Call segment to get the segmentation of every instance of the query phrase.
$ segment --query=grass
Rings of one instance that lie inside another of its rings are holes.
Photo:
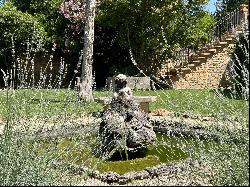
[[[212,90],[158,90],[156,91],[134,91],[133,94],[139,96],[139,95],[150,96],[157,96],[157,101],[150,104],[150,111],[153,111],[159,108],[163,108],[169,111],[191,113],[205,115],[218,115],[220,116],[227,115],[247,118],[249,105],[248,101],[233,99],[224,96]],[[54,90],[46,89],[20,89],[22,90],[11,91],[9,94],[9,100],[13,109],[18,116],[49,116],[66,114],[68,115],[73,114],[77,115],[77,114],[93,112],[102,110],[102,105],[95,102],[89,103],[77,102],[77,92],[73,90],[63,89]],[[0,91],[0,116],[4,117],[8,115],[8,109],[6,101],[7,95],[7,91]],[[94,91],[94,97],[105,96],[111,96],[112,93],[105,91]]]
[[[68,160],[69,157],[73,158],[72,164],[81,149],[82,153],[79,157],[87,157],[87,162],[91,162],[96,168],[95,158],[91,157],[90,150],[86,150],[85,144],[81,141],[74,146],[69,147],[70,152],[66,149],[62,149],[60,158],[54,154],[53,149],[46,149],[46,151],[38,155],[28,151],[31,145],[25,141],[25,134],[21,142],[19,137],[13,137],[10,133],[5,136],[0,136],[0,185],[17,185],[21,184],[40,185],[45,185],[58,184],[71,185],[72,180],[75,184],[76,179],[64,170],[53,169],[53,162],[60,160],[61,156]],[[58,116],[67,118],[69,116],[76,116],[97,111],[102,111],[102,105],[95,102],[88,103],[78,102],[76,90],[60,89],[20,89],[18,90],[0,90],[0,127],[2,126],[1,122],[1,118],[7,118],[8,122],[6,126],[17,125],[20,118],[26,118],[39,117],[50,123],[54,124],[50,118],[52,116]],[[150,104],[150,110],[153,111],[160,108],[175,112],[181,112],[204,115],[215,115],[220,117],[227,116],[234,116],[246,120],[248,119],[248,114],[249,102],[244,100],[234,99],[214,90],[171,90],[141,91],[137,90],[132,93],[138,96],[157,96],[157,101]],[[246,146],[249,140],[245,140],[243,144],[228,146],[228,154],[222,153],[213,149],[209,153],[205,153],[197,158],[208,163],[215,172],[214,176],[210,176],[212,184],[226,185],[242,185],[249,183],[247,170],[249,162],[249,158],[248,154],[249,150]],[[158,162],[154,157],[145,157],[145,159],[138,159],[136,163],[130,165],[136,166],[132,169],[144,168],[147,164]],[[106,165],[103,163],[99,163],[100,170],[110,167],[113,171],[118,165],[111,162]],[[94,97],[105,96],[111,96],[112,93],[105,91],[94,91]],[[248,135],[240,133],[232,132],[235,138],[240,139],[249,139]],[[121,169],[124,173],[129,161],[120,161],[120,167],[117,171]],[[37,141],[31,144],[33,150],[37,150]],[[90,141],[85,141],[89,146]],[[199,154],[195,150],[193,154]],[[243,120],[242,125],[246,123]],[[165,141],[169,145],[169,141]],[[200,150],[203,154],[203,149]]]
[[[134,95],[147,95],[158,96],[158,100],[150,105],[150,110],[154,110],[158,108],[164,108],[170,111],[179,112],[191,113],[205,115],[231,115],[241,117],[247,117],[248,113],[248,101],[232,99],[217,94],[212,90],[207,90],[202,90],[160,90],[156,92],[154,91],[137,91]]]
[[[22,90],[10,91],[9,96],[9,100],[11,107],[15,112],[16,115],[22,117],[30,117],[35,116],[44,117],[46,116],[65,115],[87,113],[93,111],[101,110],[101,105],[95,102],[89,103],[83,103],[77,102],[77,96],[75,91],[71,90],[63,89],[57,90],[41,89],[43,90],[35,89],[31,89],[27,90],[23,88]],[[7,92],[0,91],[0,104],[1,102],[0,111],[0,116],[6,117],[9,113],[6,100],[7,100]]]

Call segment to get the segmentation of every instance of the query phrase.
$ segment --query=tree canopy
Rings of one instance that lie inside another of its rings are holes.
[[[227,14],[228,13],[229,13],[237,8],[241,7],[240,6],[240,5],[245,4],[249,4],[249,1],[247,0],[225,0],[227,1],[223,0],[218,0],[217,4],[217,8],[216,15],[220,15],[222,16]]]
[[[98,25],[107,28],[109,28],[116,31],[116,35],[113,38],[114,42],[118,42],[122,48],[131,49],[140,68],[146,71],[151,69],[151,65],[155,66],[159,66],[166,58],[171,57],[174,48],[198,45],[199,42],[206,40],[209,36],[208,30],[210,29],[213,23],[213,16],[208,13],[203,7],[207,2],[206,0],[196,1],[176,1],[169,0],[163,1],[147,0],[143,1],[137,0],[104,0],[99,3],[96,21]]]
[[[15,48],[19,48],[20,52],[24,50],[26,46],[25,42],[30,41],[28,42],[32,43],[32,41],[36,41],[36,47],[40,47],[39,43],[43,43],[47,36],[45,29],[38,19],[27,13],[19,10],[15,7],[11,1],[7,1],[1,8],[0,6],[0,35],[1,49],[0,54],[2,54],[7,50],[11,50],[13,45],[15,45]]]
[[[192,1],[182,0],[143,0],[102,0],[97,2],[95,31],[94,56],[95,64],[104,65],[109,69],[109,75],[113,75],[119,73],[125,69],[131,74],[136,73],[136,69],[133,69],[129,53],[131,51],[136,61],[138,66],[146,72],[153,73],[155,67],[159,67],[168,58],[173,57],[175,49],[186,47],[195,47],[208,39],[210,30],[214,22],[213,16],[203,8],[207,0]],[[36,22],[39,33],[36,33],[42,38],[44,38],[45,47],[48,51],[55,42],[57,49],[66,52],[73,52],[77,55],[83,47],[84,19],[84,12],[85,0],[79,0],[8,0],[9,4],[13,7],[12,11],[28,16]],[[24,34],[26,29],[28,33],[22,35],[28,37],[31,33],[27,26],[22,27],[22,21],[17,19],[10,21],[11,26]],[[1,10],[6,11],[6,5]],[[24,41],[20,36],[20,43]],[[3,22],[3,30],[6,24]]]

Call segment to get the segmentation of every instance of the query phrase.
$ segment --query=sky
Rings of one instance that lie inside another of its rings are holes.
[[[208,4],[204,7],[209,11],[209,12],[214,13],[216,9],[215,6],[215,2],[216,4],[217,0],[209,0]]]

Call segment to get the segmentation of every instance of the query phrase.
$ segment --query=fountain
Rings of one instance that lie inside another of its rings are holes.
[[[109,108],[103,112],[102,116],[102,120],[100,124],[98,137],[100,141],[98,146],[96,147],[95,151],[98,156],[104,156],[108,159],[113,157],[119,153],[122,155],[125,154],[127,159],[129,154],[141,153],[147,150],[147,146],[153,143],[156,139],[156,135],[151,124],[149,120],[149,116],[145,112],[140,109],[139,105],[134,101],[131,89],[127,85],[127,77],[122,74],[118,74],[115,79],[115,89],[111,103]]]

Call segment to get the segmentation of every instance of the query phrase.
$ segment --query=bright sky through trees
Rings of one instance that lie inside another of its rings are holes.
[[[214,13],[216,9],[215,5],[216,5],[217,0],[209,0],[208,4],[204,7],[209,11],[209,12]]]

